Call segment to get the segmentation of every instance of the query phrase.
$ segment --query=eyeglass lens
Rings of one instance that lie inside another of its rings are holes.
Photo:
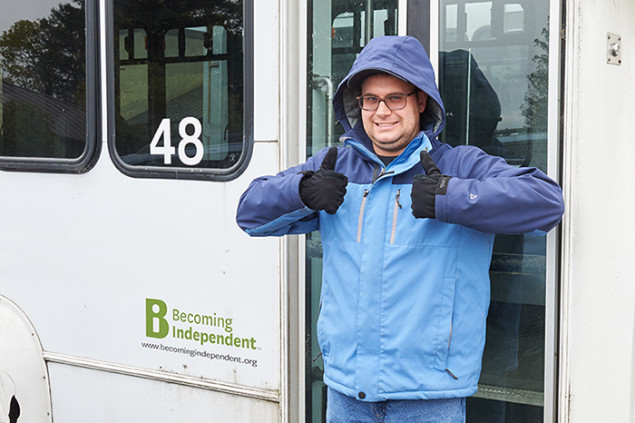
[[[359,103],[359,107],[367,111],[372,111],[377,110],[381,101],[383,101],[387,107],[391,110],[397,110],[405,108],[407,101],[407,97],[414,93],[408,94],[392,94],[386,97],[382,98],[375,96],[370,95],[358,97]]]

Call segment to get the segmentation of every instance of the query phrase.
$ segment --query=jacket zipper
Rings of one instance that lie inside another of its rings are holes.
[[[393,216],[391,232],[390,244],[394,244],[395,235],[396,231],[397,220],[398,210],[402,208],[402,207],[399,201],[400,195],[400,189],[398,189],[396,195],[394,207],[393,212]]]
[[[376,166],[374,170],[373,175],[372,184],[373,184],[380,178],[386,175],[392,174],[395,172],[393,171],[386,171],[386,168]]]
[[[357,243],[361,242],[361,235],[362,231],[363,221],[364,212],[368,194],[369,194],[369,190],[365,188],[363,195],[362,202],[360,208],[358,220]]]
[[[361,238],[364,212],[369,191],[370,190],[366,189],[364,191],[358,219],[358,223],[357,242],[361,242]],[[381,168],[377,165],[374,170],[373,179],[372,183],[374,184],[377,180],[383,176],[394,173],[391,171],[386,172],[385,168]],[[399,195],[398,191],[397,196],[396,204],[398,204],[398,208],[402,208],[398,201]],[[396,226],[396,221],[392,224]]]

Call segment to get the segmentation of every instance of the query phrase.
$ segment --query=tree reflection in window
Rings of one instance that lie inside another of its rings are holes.
[[[21,20],[16,17],[16,21],[0,35],[0,66],[2,77],[0,88],[0,156],[19,157],[76,158],[83,154],[86,144],[86,118],[85,21],[84,0],[74,0],[69,3],[60,4],[51,10],[49,16],[34,20]]]

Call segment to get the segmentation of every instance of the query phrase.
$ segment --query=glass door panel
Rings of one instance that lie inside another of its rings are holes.
[[[325,147],[336,143],[342,133],[341,126],[336,124],[331,103],[335,91],[340,81],[345,77],[358,54],[371,38],[383,35],[395,35],[397,30],[397,8],[398,0],[353,0],[335,1],[309,0],[308,5],[308,73],[307,77],[308,103],[307,126],[307,157]],[[319,306],[322,266],[322,254],[319,232],[307,235],[306,250],[306,344],[305,348],[306,378],[306,423],[324,423],[326,415],[326,387],[322,382],[323,366],[316,333],[316,328]]]
[[[447,126],[441,137],[443,141],[455,146],[463,144],[476,145],[490,154],[502,157],[515,166],[535,166],[547,172],[548,41],[549,1],[493,0],[439,0],[439,85],[447,114]],[[491,283],[491,302],[487,325],[487,339],[478,394],[468,400],[467,422],[505,423],[543,422],[545,350],[546,240],[545,235],[500,235],[496,238],[490,271]]]

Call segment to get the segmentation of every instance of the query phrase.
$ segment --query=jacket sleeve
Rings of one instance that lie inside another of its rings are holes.
[[[511,166],[502,158],[488,155],[478,148],[470,147],[459,147],[460,155],[456,168],[449,174],[458,176],[450,178],[446,195],[436,195],[436,215],[439,220],[450,223],[459,224],[486,233],[520,234],[538,230],[547,232],[560,222],[564,209],[564,203],[560,186],[537,168]]]
[[[318,212],[307,207],[301,201],[299,191],[299,183],[303,176],[300,171],[314,169],[315,160],[312,156],[306,163],[283,171],[274,176],[263,176],[254,180],[240,198],[237,210],[236,220],[239,227],[252,236],[281,236],[287,234],[296,234],[312,232],[318,228]]]

